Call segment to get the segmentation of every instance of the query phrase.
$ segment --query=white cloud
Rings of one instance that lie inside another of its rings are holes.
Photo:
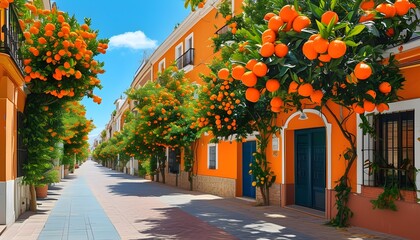
[[[118,35],[113,36],[110,38],[109,47],[112,48],[128,48],[137,50],[154,48],[158,45],[156,40],[149,39],[142,31],[136,31],[134,32],[128,32]]]

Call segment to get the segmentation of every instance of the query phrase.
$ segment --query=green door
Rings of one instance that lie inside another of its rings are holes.
[[[315,129],[296,130],[295,133],[295,204],[324,211],[325,209],[325,197],[326,175],[326,151],[325,128],[313,128]]]

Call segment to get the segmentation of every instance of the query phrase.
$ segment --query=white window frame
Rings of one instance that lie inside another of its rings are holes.
[[[185,51],[187,51],[191,48],[194,48],[194,32],[191,32],[185,39]],[[190,41],[189,41],[191,38],[191,46],[189,46]]]
[[[217,170],[218,168],[218,144],[214,143],[209,143],[207,146],[207,168],[213,170]],[[210,168],[210,147],[215,147],[215,162],[216,162],[215,164],[215,168]]]
[[[164,58],[159,62],[158,67],[158,72],[163,72],[164,69],[165,71],[166,65],[166,58]]]
[[[414,128],[414,150],[415,154],[414,165],[416,168],[420,168],[420,141],[417,140],[420,138],[420,97],[415,99],[395,102],[389,104],[389,110],[383,112],[384,114],[391,113],[395,113],[403,111],[414,111],[414,121],[415,119]],[[366,140],[369,136],[363,134],[363,130],[360,128],[358,128],[357,133],[357,155],[359,156],[357,160],[357,193],[361,193],[361,189],[363,185],[364,163],[366,159],[362,159],[362,148],[370,146],[363,146],[363,138],[365,138],[365,143],[370,142]],[[416,182],[416,186],[420,188],[420,173],[417,171]],[[357,113],[357,127],[361,122],[360,118]],[[417,197],[420,198],[420,192],[417,192]],[[379,113],[375,110],[375,114]]]
[[[184,54],[183,48],[183,44],[182,42],[178,44],[175,48],[175,60],[176,60]],[[177,50],[180,49],[180,51]]]

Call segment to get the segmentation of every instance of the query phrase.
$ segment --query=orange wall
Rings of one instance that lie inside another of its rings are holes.
[[[196,23],[183,35],[177,40],[172,43],[172,44],[165,52],[157,61],[153,63],[153,77],[156,78],[158,71],[158,66],[160,61],[165,58],[165,66],[166,68],[175,62],[175,47],[181,43],[183,43],[183,51],[186,52],[185,39],[193,32],[194,61],[194,69],[185,74],[186,76],[191,79],[192,82],[202,83],[198,76],[201,74],[205,74],[209,72],[208,67],[207,69],[206,64],[210,63],[214,56],[211,38],[217,30],[225,24],[224,20],[220,15],[215,19],[216,14],[216,10],[212,8],[212,10]],[[192,14],[198,14],[200,10]]]
[[[16,110],[14,104],[8,100],[0,97],[0,116],[2,116],[0,119],[0,181],[12,180],[16,178],[17,151],[16,132]]]
[[[207,156],[208,152],[207,150],[208,146],[211,136],[203,136],[199,141],[199,145],[197,149],[197,157],[196,161],[197,173],[199,175],[211,176],[229,178],[233,179],[237,179],[238,175],[237,171],[239,159],[242,157],[238,154],[238,148],[241,143],[237,143],[236,141],[228,142],[222,142],[222,141],[218,143],[218,165],[217,169],[208,169]]]

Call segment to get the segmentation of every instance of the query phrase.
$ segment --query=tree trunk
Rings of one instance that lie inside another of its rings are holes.
[[[38,211],[37,210],[37,201],[36,194],[35,185],[31,184],[30,187],[30,210],[34,212]]]

